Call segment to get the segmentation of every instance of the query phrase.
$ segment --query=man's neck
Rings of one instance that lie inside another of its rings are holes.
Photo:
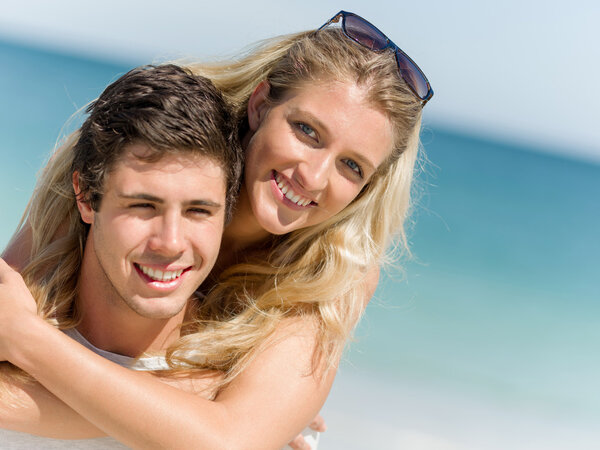
[[[77,329],[89,342],[99,349],[130,357],[138,357],[147,352],[162,352],[180,336],[179,327],[183,320],[183,311],[180,319],[175,322],[175,317],[159,321],[154,319],[151,323],[136,320],[118,320],[124,317],[110,319],[106,316],[99,320],[94,308],[81,307],[82,319]],[[78,298],[78,304],[85,305]]]

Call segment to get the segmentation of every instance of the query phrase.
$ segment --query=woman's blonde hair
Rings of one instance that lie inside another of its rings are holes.
[[[409,212],[411,184],[419,146],[421,104],[399,76],[392,52],[375,53],[352,42],[336,29],[325,29],[317,32],[311,31],[267,40],[237,60],[209,64],[185,63],[191,71],[211,79],[235,109],[241,132],[247,129],[247,103],[257,84],[265,80],[270,84],[270,101],[277,104],[291,91],[309,84],[334,81],[355,83],[364,88],[369,105],[381,111],[389,118],[394,130],[394,146],[391,154],[355,200],[341,212],[323,223],[295,231],[287,235],[274,237],[245,262],[226,269],[215,286],[202,301],[197,302],[190,321],[184,325],[182,336],[166,353],[174,372],[196,368],[218,369],[226,373],[224,384],[240,373],[284,317],[311,313],[319,324],[319,337],[314,356],[315,367],[329,368],[336,362],[364,308],[364,275],[380,264],[394,238],[404,248],[406,240],[403,224]],[[77,272],[82,253],[79,219],[70,182],[71,148],[78,137],[75,133],[60,147],[43,173],[28,209],[28,219],[33,231],[32,260],[24,272],[28,284],[33,287],[41,312],[58,327],[75,326],[72,310]],[[69,228],[67,236],[59,239],[54,237],[66,221]]]

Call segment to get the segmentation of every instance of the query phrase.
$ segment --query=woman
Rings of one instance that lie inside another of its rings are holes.
[[[40,341],[40,358],[35,361],[19,360],[18,342],[11,342],[10,361],[26,369],[32,367],[39,382],[91,424],[133,447],[276,447],[284,444],[315,415],[326,398],[343,346],[376,287],[379,266],[394,235],[405,241],[402,225],[408,211],[411,179],[417,153],[421,108],[433,95],[427,81],[415,64],[369,23],[350,13],[341,12],[325,25],[341,22],[342,30],[329,27],[269,41],[240,61],[216,65],[189,65],[195,72],[209,77],[236,108],[246,155],[244,182],[235,216],[225,232],[221,252],[209,284],[201,289],[209,293],[184,330],[184,336],[166,352],[173,372],[207,369],[223,372],[224,378],[214,382],[221,388],[213,402],[164,385],[148,377],[110,365],[82,348],[63,355],[61,350],[55,360],[42,357],[44,343],[58,340],[47,327],[34,338]],[[48,248],[46,264],[62,274],[78,262],[65,260],[58,245],[61,227],[76,226],[78,217],[58,192],[69,192],[69,141],[52,161],[28,212],[32,229],[45,228],[28,243],[27,228],[8,253],[9,258],[29,247],[35,255]],[[57,302],[55,290],[52,294],[35,292],[42,312]],[[1,301],[29,300],[13,278],[13,293]],[[31,324],[39,319],[22,307],[17,323]],[[66,379],[58,376],[57,360],[75,367]],[[55,314],[52,320],[62,329],[73,325]],[[40,263],[34,260],[24,270],[25,278]],[[103,396],[90,395],[91,386],[96,386]]]

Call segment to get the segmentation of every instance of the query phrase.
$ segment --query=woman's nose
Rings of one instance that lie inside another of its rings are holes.
[[[309,191],[319,191],[324,189],[327,187],[332,172],[335,168],[335,161],[333,156],[322,150],[315,151],[304,160],[299,163],[296,173],[297,177],[297,182],[301,184],[303,188]]]

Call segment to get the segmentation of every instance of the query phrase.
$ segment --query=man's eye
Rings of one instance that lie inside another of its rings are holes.
[[[211,211],[207,209],[201,208],[192,208],[187,211],[190,213],[196,215],[200,215],[207,216],[212,215]]]
[[[305,134],[313,139],[317,139],[317,135],[314,129],[305,123],[299,122],[297,125],[301,132]]]
[[[149,203],[136,203],[138,204],[133,204],[128,207],[132,208],[149,209],[155,208],[153,207],[155,206]]]
[[[349,159],[345,159],[344,162],[349,168],[358,174],[361,178],[363,177],[363,173],[361,167],[353,160]]]

